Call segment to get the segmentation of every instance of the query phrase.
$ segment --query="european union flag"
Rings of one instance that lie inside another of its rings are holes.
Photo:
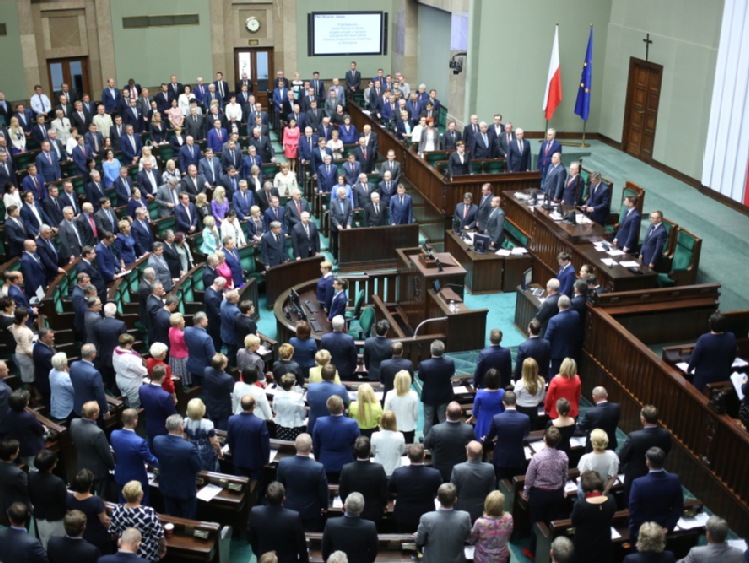
[[[575,105],[575,114],[579,115],[586,122],[589,116],[592,81],[592,60],[593,38],[593,30],[591,26],[585,59],[581,75],[580,83]]]

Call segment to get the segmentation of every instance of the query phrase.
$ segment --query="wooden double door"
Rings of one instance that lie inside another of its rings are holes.
[[[658,109],[661,89],[663,66],[654,63],[631,57],[625,111],[622,147],[624,151],[647,162],[652,160],[656,130]]]

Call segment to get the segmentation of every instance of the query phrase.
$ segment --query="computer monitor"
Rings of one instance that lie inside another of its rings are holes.
[[[461,220],[459,216],[458,215],[454,215],[452,221],[452,228],[454,233],[456,234],[460,234],[461,230]]]
[[[524,271],[522,276],[521,283],[521,289],[524,291],[528,289],[531,286],[533,277],[533,269],[534,268],[530,267]]]
[[[488,252],[491,241],[489,236],[476,233],[473,238],[473,250],[478,253]]]

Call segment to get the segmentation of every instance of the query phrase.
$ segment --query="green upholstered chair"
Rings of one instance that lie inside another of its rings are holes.
[[[624,204],[625,197],[630,196],[635,196],[638,198],[635,207],[642,217],[644,204],[645,190],[640,186],[629,181],[626,181],[623,189],[618,213],[610,215],[605,226],[607,232],[614,234],[627,211],[627,208]]]
[[[447,160],[451,151],[445,151],[442,150],[438,151],[429,152],[425,153],[425,159],[431,166],[435,166],[436,163],[443,160]]]
[[[495,174],[504,173],[506,165],[505,159],[488,159],[484,161],[483,168],[483,172],[486,174]]]
[[[661,273],[658,277],[659,286],[666,287],[673,285],[687,285],[694,284],[696,281],[700,258],[702,239],[682,227],[677,230],[676,240],[676,244],[672,258],[670,271],[666,274]]]
[[[361,313],[356,324],[349,326],[348,333],[358,339],[364,339],[370,336],[374,324],[376,320],[375,309],[371,305],[364,308]]]

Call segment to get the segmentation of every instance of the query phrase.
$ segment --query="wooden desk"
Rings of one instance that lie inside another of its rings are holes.
[[[519,285],[516,289],[516,302],[514,322],[515,326],[521,333],[526,334],[528,329],[528,324],[536,315],[541,304],[541,300],[533,294],[530,289],[523,291]]]
[[[276,301],[281,294],[286,290],[298,284],[311,280],[315,280],[321,276],[320,268],[320,264],[327,259],[323,256],[316,256],[301,260],[288,262],[271,268],[266,272],[266,308],[269,310],[273,309]]]
[[[474,294],[502,292],[512,291],[521,279],[523,272],[533,264],[533,257],[529,255],[519,256],[498,256],[493,252],[475,253],[465,240],[451,230],[447,230],[445,237],[445,250],[453,256],[466,270],[465,284],[467,289]]]
[[[414,223],[406,225],[394,225],[378,227],[347,229],[338,233],[340,250],[338,260],[339,271],[368,271],[380,269],[393,268],[397,266],[397,257],[395,249],[413,247],[418,246],[419,236],[419,225]]]
[[[600,260],[608,255],[596,251],[590,241],[606,239],[608,235],[603,227],[595,223],[573,224],[562,221],[554,221],[550,216],[548,211],[538,206],[529,208],[527,201],[518,199],[513,192],[504,192],[502,200],[506,211],[506,216],[530,237],[528,250],[538,260],[534,265],[534,281],[544,284],[551,277],[556,277],[559,269],[557,255],[561,252],[568,252],[571,256],[571,260],[577,271],[584,264],[594,265],[598,271],[598,279],[602,286],[607,287],[616,292],[649,288],[656,286],[657,273],[640,264],[638,273],[632,272],[618,265],[607,267]],[[630,260],[639,261],[634,257],[626,257]]]

